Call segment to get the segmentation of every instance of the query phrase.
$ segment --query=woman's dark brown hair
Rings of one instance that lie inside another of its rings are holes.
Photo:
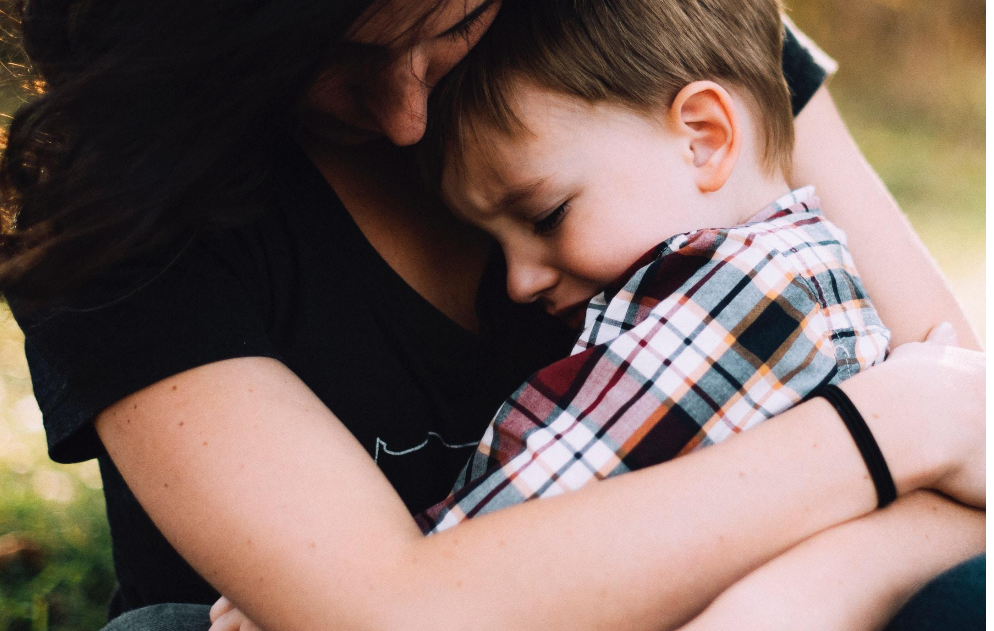
[[[29,56],[33,80],[44,86],[41,94],[25,103],[12,117],[0,163],[0,291],[39,301],[65,295],[97,272],[126,257],[175,242],[214,224],[242,220],[264,204],[274,147],[292,132],[296,104],[319,70],[336,54],[335,45],[351,25],[377,0],[169,0],[161,3],[129,0],[6,0],[6,12],[19,20],[23,48]]]

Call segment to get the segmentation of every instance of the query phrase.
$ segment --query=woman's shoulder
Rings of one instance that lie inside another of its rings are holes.
[[[793,113],[795,117],[804,107],[829,76],[835,73],[838,67],[837,63],[800,30],[787,16],[783,14],[784,30],[784,38],[782,58],[782,70],[790,92]]]

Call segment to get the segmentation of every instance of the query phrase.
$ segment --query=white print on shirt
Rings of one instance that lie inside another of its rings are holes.
[[[374,456],[374,460],[378,463],[381,452],[391,456],[403,456],[420,450],[427,446],[432,438],[436,439],[443,446],[450,449],[460,449],[477,446],[480,441],[476,441],[459,444],[449,444],[437,432],[429,431],[427,437],[419,444],[410,448],[399,450],[393,450],[387,447],[387,443],[377,436]]]

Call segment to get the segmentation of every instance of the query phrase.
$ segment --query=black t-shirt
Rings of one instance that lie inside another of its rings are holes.
[[[247,224],[202,236],[160,256],[131,261],[106,274],[79,301],[31,314],[11,295],[10,305],[26,336],[25,346],[37,399],[42,409],[51,458],[62,463],[98,458],[102,473],[119,587],[111,614],[162,602],[212,603],[219,595],[183,561],[151,522],[105,452],[91,424],[98,413],[123,397],[178,372],[223,359],[254,356],[277,358],[297,374],[352,432],[378,464],[413,514],[443,499],[501,401],[537,369],[567,354],[573,335],[538,309],[512,304],[505,295],[502,264],[496,255],[483,277],[478,302],[482,333],[470,333],[455,324],[408,286],[373,249],[315,167],[298,148],[288,145],[278,159],[276,195],[264,214]],[[797,112],[823,81],[826,73],[788,33],[783,63]]]

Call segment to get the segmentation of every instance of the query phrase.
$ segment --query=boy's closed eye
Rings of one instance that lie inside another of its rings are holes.
[[[570,207],[569,202],[564,202],[553,209],[533,220],[534,230],[537,235],[547,235],[554,231],[561,223],[569,211]]]

